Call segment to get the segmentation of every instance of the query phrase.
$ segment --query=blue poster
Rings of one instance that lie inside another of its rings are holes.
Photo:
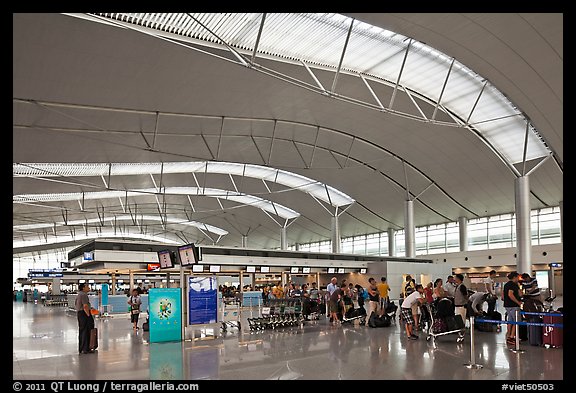
[[[182,342],[171,342],[169,343],[151,343],[149,347],[150,352],[149,367],[149,380],[183,380]]]
[[[102,284],[101,291],[101,305],[104,306],[108,306],[108,301],[109,291],[108,284]]]
[[[217,322],[218,304],[218,298],[217,281],[216,276],[211,276],[207,277],[189,277],[189,299],[188,304],[189,308],[188,312],[189,318],[189,325],[214,323]]]
[[[182,338],[181,333],[182,325],[180,288],[154,288],[150,289],[148,298],[149,304],[149,320],[150,342],[175,341],[180,341]]]

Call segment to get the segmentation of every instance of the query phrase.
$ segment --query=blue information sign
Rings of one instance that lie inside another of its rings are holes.
[[[216,276],[209,276],[207,277],[189,277],[189,299],[188,304],[189,308],[188,312],[190,325],[199,324],[217,323],[218,301],[217,281]]]
[[[108,284],[102,284],[101,291],[101,302],[102,306],[108,306],[109,289]]]
[[[182,339],[181,334],[182,325],[180,288],[153,288],[149,290],[149,320],[150,342],[179,341]]]

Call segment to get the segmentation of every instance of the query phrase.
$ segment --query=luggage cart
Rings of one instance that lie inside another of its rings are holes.
[[[221,326],[222,331],[225,332],[228,330],[228,327],[237,328],[240,333],[241,329],[240,315],[241,317],[240,308],[240,303],[237,299],[229,300],[223,300],[221,304],[222,304],[220,316]]]
[[[427,330],[427,334],[426,341],[432,340],[433,346],[435,348],[437,347],[436,342],[436,337],[452,334],[457,334],[456,342],[459,343],[463,342],[464,340],[466,330],[465,327],[461,329],[444,331],[445,332],[439,332],[435,333],[433,329],[435,318],[436,320],[436,314],[430,306],[431,305],[427,303],[422,306],[426,307],[430,317],[429,325]]]

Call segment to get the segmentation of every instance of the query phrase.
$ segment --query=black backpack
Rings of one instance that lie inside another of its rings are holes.
[[[391,319],[388,315],[384,314],[382,316],[378,316],[375,311],[373,311],[370,316],[369,320],[368,321],[368,326],[373,328],[382,327],[389,327],[391,324]]]

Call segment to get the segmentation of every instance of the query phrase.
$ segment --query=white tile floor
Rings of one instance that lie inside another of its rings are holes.
[[[407,341],[400,324],[387,328],[374,329],[362,326],[331,326],[324,320],[307,324],[303,329],[287,328],[281,330],[254,332],[246,331],[239,333],[234,328],[217,339],[168,343],[147,343],[148,332],[133,332],[127,315],[96,321],[100,334],[99,348],[96,354],[79,355],[77,351],[77,325],[75,314],[66,312],[63,308],[50,308],[32,304],[13,303],[13,379],[106,379],[110,380],[133,379],[329,379],[439,379],[554,380],[563,378],[563,350],[532,347],[523,342],[524,354],[515,354],[509,351],[504,343],[504,333],[476,333],[477,362],[485,366],[479,370],[470,370],[462,365],[470,360],[469,335],[462,344],[456,344],[454,335],[439,337],[436,350],[423,337],[416,341]]]

